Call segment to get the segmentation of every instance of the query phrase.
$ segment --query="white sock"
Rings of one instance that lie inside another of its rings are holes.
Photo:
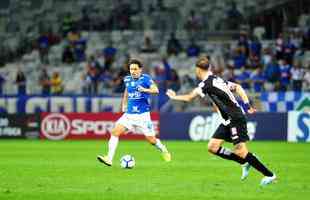
[[[156,143],[154,144],[156,148],[158,148],[160,151],[165,153],[168,152],[167,147],[166,149],[165,145],[163,145],[159,139],[156,139]]]
[[[109,140],[108,147],[109,148],[108,153],[108,157],[110,161],[112,161],[117,147],[119,139],[119,137],[112,135],[111,136]]]

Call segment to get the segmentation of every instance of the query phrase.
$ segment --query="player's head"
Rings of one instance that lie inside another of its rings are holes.
[[[131,59],[129,62],[129,69],[130,73],[133,78],[139,78],[141,76],[142,72],[143,65],[142,64],[139,60],[135,59]]]
[[[205,56],[200,58],[199,58],[197,62],[196,63],[196,68],[195,70],[197,78],[201,80],[204,78],[205,78],[205,74],[211,69],[211,66],[209,62],[209,56]]]

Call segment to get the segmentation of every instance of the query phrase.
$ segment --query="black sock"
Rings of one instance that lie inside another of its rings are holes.
[[[220,157],[228,160],[232,160],[239,163],[239,164],[243,164],[246,163],[246,160],[233,153],[232,151],[223,147],[220,147],[218,151],[217,150],[216,155],[220,156]]]
[[[246,155],[245,159],[248,163],[264,175],[267,176],[273,176],[273,173],[268,169],[258,160],[256,156],[255,156],[251,153],[250,152]]]

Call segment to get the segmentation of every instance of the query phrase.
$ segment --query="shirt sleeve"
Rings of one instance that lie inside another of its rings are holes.
[[[147,76],[146,76],[145,80],[144,78],[145,85],[149,88],[154,82],[151,77]]]

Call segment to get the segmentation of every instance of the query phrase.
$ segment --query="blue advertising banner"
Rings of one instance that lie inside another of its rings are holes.
[[[292,111],[288,113],[288,136],[287,138],[289,142],[310,142],[310,112],[304,112]]]
[[[25,113],[30,114],[40,112],[76,112],[80,113],[85,112],[91,112],[95,113],[102,112],[120,112],[121,97],[92,96],[84,96],[80,95],[70,96],[65,95],[61,96],[48,96],[33,95],[29,96],[0,96],[0,113],[10,113],[8,114]]]
[[[202,141],[209,140],[221,122],[220,116],[216,113],[164,113],[160,115],[160,135],[161,139],[174,140],[183,140]],[[256,114],[248,116],[247,129],[248,127],[248,134],[252,140],[287,140],[287,113],[256,113]]]

